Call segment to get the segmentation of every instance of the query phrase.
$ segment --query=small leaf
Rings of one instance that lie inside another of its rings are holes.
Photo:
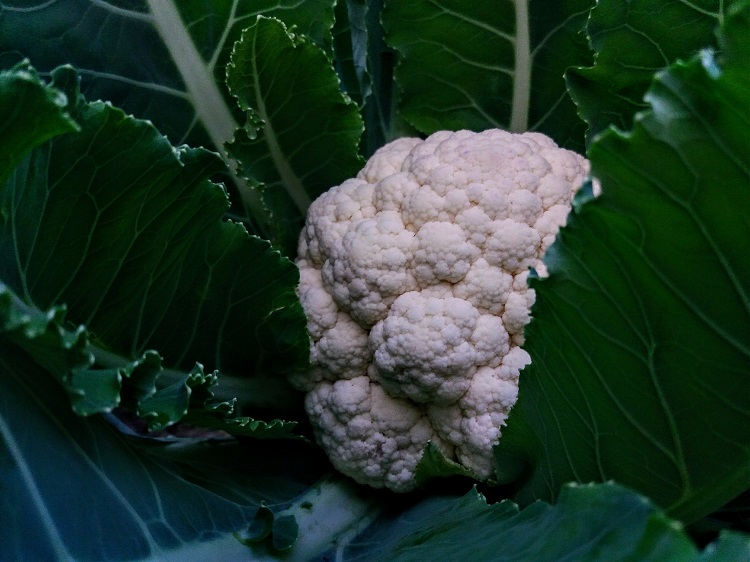
[[[280,551],[286,550],[292,547],[298,538],[299,530],[299,526],[294,516],[290,515],[284,515],[275,518],[272,533],[272,544],[274,549]]]
[[[373,93],[371,81],[368,71],[368,45],[369,41],[368,12],[373,6],[368,7],[366,0],[346,0],[336,3],[335,10],[335,24],[333,29],[334,63],[343,88],[349,97],[361,108],[364,104],[366,99]]]
[[[416,468],[415,475],[415,479],[419,484],[424,483],[436,478],[455,476],[465,476],[471,478],[477,478],[474,474],[462,465],[454,461],[447,459],[441,452],[432,442],[428,442],[421,458]]]
[[[383,0],[349,0],[336,4],[337,16],[334,32],[334,50],[336,67],[345,91],[358,104],[366,128],[360,144],[360,153],[368,158],[381,146],[398,138],[409,136],[419,136],[419,131],[407,123],[396,110],[397,89],[393,77],[396,53],[385,44],[381,15],[383,8]]]
[[[268,508],[265,504],[261,504],[258,508],[250,523],[246,529],[242,540],[249,543],[258,542],[267,538],[272,532],[274,521],[274,515],[272,510]]]
[[[119,369],[82,369],[72,372],[68,383],[76,392],[71,396],[71,406],[76,414],[84,416],[96,413],[109,412],[120,403],[121,378]]]
[[[267,539],[274,552],[289,550],[297,540],[299,532],[299,527],[294,516],[290,515],[276,515],[272,509],[263,504],[258,509],[248,527],[242,534],[237,536],[238,540],[247,546],[253,547],[257,543],[261,543]]]
[[[743,534],[738,532],[722,531],[718,539],[706,547],[700,559],[700,562],[735,562],[739,560],[746,560],[750,559],[750,538],[747,534]]]

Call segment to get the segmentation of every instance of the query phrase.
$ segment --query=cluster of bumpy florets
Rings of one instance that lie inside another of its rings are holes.
[[[516,397],[519,372],[531,360],[521,347],[534,296],[526,281],[531,267],[544,276],[542,257],[569,213],[572,196],[588,174],[588,161],[538,133],[513,134],[499,130],[434,133],[425,140],[404,137],[377,150],[357,177],[329,190],[311,205],[299,244],[300,298],[308,319],[312,370],[292,378],[293,385],[308,392],[305,405],[320,443],[336,467],[359,482],[404,492],[416,487],[415,470],[427,443],[432,442],[447,458],[461,463],[479,478],[487,478],[493,470],[492,448]]]

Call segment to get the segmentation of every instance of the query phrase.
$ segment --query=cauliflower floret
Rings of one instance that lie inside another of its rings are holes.
[[[405,400],[392,397],[365,375],[354,379],[320,383],[306,396],[305,403],[319,440],[334,466],[357,481],[378,488],[387,487],[395,491],[408,491],[413,489],[414,472],[427,442],[432,441],[446,456],[453,456],[452,448],[439,437],[431,425],[423,409]]]
[[[535,293],[533,289],[529,288],[527,283],[528,275],[528,270],[516,275],[513,280],[512,291],[509,293],[502,316],[503,323],[506,329],[511,336],[514,342],[519,346],[523,344],[523,330],[530,320],[530,311],[535,301]]]
[[[506,219],[498,221],[494,221],[491,227],[491,234],[485,243],[483,255],[490,265],[495,265],[508,272],[515,273],[525,270],[534,265],[538,258],[541,237],[537,231],[523,222],[517,222],[511,219]]]
[[[417,403],[436,402],[454,402],[468,390],[476,363],[476,352],[470,342],[480,313],[467,301],[451,297],[446,298],[426,297],[418,292],[410,292],[403,295],[394,302],[387,317],[370,331],[370,344],[374,352],[373,362],[377,370],[378,380],[390,394],[409,398]]]
[[[413,149],[421,144],[420,139],[406,137],[395,140],[375,151],[368,161],[363,169],[358,173],[357,178],[365,181],[370,184],[375,184],[384,179],[400,171],[406,158],[410,155]]]
[[[479,258],[474,262],[464,278],[454,286],[453,293],[456,297],[464,299],[474,305],[478,310],[495,315],[500,315],[510,294],[513,283],[513,276],[499,267],[490,265],[485,258]]]
[[[477,371],[467,392],[457,403],[447,406],[431,405],[428,410],[428,415],[439,436],[455,447],[455,453],[458,460],[478,476],[484,478],[491,476],[493,467],[492,447],[498,440],[509,411],[516,400],[518,388],[516,381],[503,378],[501,368],[483,367]]]
[[[307,219],[299,242],[298,255],[307,257],[313,264],[320,267],[328,256],[335,243],[355,224],[364,219],[373,217],[376,211],[372,201],[373,186],[365,181],[357,179],[349,179],[340,185],[329,190],[316,199],[310,206],[307,212]]]
[[[322,281],[321,270],[315,267],[308,260],[300,259],[296,262],[300,273],[300,281],[298,287],[298,294],[303,308],[306,312],[307,324],[307,330],[313,341],[319,340],[327,330],[333,328],[338,319],[340,312],[330,293],[325,288]]]
[[[372,486],[407,491],[417,486],[415,471],[428,440],[434,443],[448,459],[461,463],[481,479],[493,471],[492,449],[516,397],[519,372],[531,359],[521,347],[535,293],[527,284],[530,267],[543,276],[546,272],[542,257],[568,216],[573,195],[590,171],[586,159],[557,145],[541,133],[514,134],[496,129],[478,133],[441,131],[424,139],[400,139],[377,150],[357,177],[329,190],[312,204],[299,242],[300,300],[306,313],[311,341],[311,370],[291,377],[293,385],[308,392],[305,404],[318,441],[340,471]]]
[[[334,244],[323,267],[323,281],[340,307],[350,313],[355,320],[365,327],[369,327],[386,315],[389,306],[397,296],[417,288],[411,265],[417,244],[413,233],[405,229],[400,217],[395,211],[384,211],[372,219],[362,220]]]
[[[468,241],[464,230],[457,224],[438,222],[428,222],[421,227],[416,235],[417,247],[414,253],[413,264],[416,279],[421,287],[427,287],[443,281],[455,283],[464,278],[473,263],[480,254],[480,250]]]
[[[483,315],[466,300],[425,291],[407,293],[396,299],[385,319],[370,331],[370,346],[374,351],[373,361],[376,371],[376,378],[391,395],[408,398],[417,403],[454,403],[465,394],[478,367],[488,365],[497,368],[508,351],[509,339],[501,318],[489,314]]]

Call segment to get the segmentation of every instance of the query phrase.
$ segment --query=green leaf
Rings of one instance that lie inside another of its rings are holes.
[[[359,107],[363,106],[366,99],[373,93],[371,81],[368,71],[368,46],[369,40],[368,13],[372,8],[367,6],[367,0],[348,0],[337,2],[335,8],[335,22],[333,30],[334,65],[342,84],[343,89],[347,94]]]
[[[64,395],[44,370],[0,339],[0,456],[2,468],[0,475],[0,524],[4,530],[0,550],[0,558],[19,561],[87,559],[108,560],[143,557],[188,541],[199,540],[196,530],[211,528],[217,533],[231,531],[241,526],[247,516],[243,508],[174,478],[168,471],[146,458],[139,457],[115,431],[100,419],[84,421],[71,412]]]
[[[148,352],[140,359],[128,364],[123,358],[117,358],[120,366],[111,368],[96,366],[92,347],[84,327],[80,326],[74,330],[65,329],[65,311],[63,307],[55,307],[45,312],[26,305],[0,281],[0,335],[30,356],[62,385],[67,392],[73,411],[82,416],[111,411],[121,403],[130,404],[133,410],[137,410],[157,392],[155,381],[161,369],[161,359],[154,352]],[[181,419],[186,411],[172,417],[166,412],[175,407],[174,401],[163,404],[168,410],[149,409],[149,415],[164,417],[166,422],[172,423]],[[133,384],[123,389],[122,384],[126,378]]]
[[[35,66],[46,73],[61,65],[71,64],[81,72],[83,93],[90,99],[106,100],[138,117],[152,121],[175,145],[205,146],[221,154],[225,161],[222,173],[233,193],[237,191],[241,204],[236,214],[241,214],[253,232],[267,236],[271,225],[258,194],[233,172],[234,168],[224,150],[224,143],[231,140],[244,118],[225,86],[225,72],[232,46],[243,30],[260,14],[279,17],[326,48],[330,49],[333,20],[333,3],[329,0],[258,0],[240,2],[192,0],[131,0],[124,5],[90,0],[62,0],[54,2],[23,2],[3,7],[0,19],[0,67],[14,65],[21,57],[29,58]]]
[[[480,130],[495,127],[518,132],[533,130],[544,132],[567,148],[582,149],[584,129],[567,94],[562,76],[567,66],[588,63],[590,56],[582,31],[591,4],[590,0],[547,0],[504,2],[481,0],[473,2],[416,0],[412,2],[386,2],[383,18],[387,42],[401,54],[395,77],[401,91],[399,109],[407,120],[425,134],[446,129]]]
[[[523,505],[537,498],[554,498],[563,482],[614,479],[645,494],[675,517],[690,522],[708,514],[748,487],[750,407],[750,263],[745,242],[750,237],[750,58],[746,56],[750,8],[748,4],[728,19],[722,33],[726,48],[719,62],[708,53],[658,74],[645,99],[653,109],[637,115],[632,133],[608,131],[592,144],[589,154],[594,176],[601,181],[602,196],[578,207],[546,256],[550,278],[534,282],[538,300],[526,336],[532,365],[521,374],[518,402],[512,411],[497,451],[500,481],[515,481],[521,487],[517,497]]]
[[[270,545],[273,551],[281,551],[290,549],[298,537],[299,527],[294,517],[290,515],[276,516],[270,508],[262,504],[258,509],[249,525],[241,537],[237,537],[248,547],[270,538]]]
[[[0,542],[0,559],[14,561],[164,559],[178,548],[191,552],[203,542],[225,538],[214,552],[244,554],[225,540],[248,524],[259,503],[267,502],[278,510],[308,487],[319,470],[313,459],[302,465],[287,462],[289,457],[302,453],[292,441],[286,450],[255,446],[252,453],[231,441],[208,443],[175,439],[156,444],[153,440],[127,438],[99,416],[79,417],[72,412],[65,391],[74,398],[73,407],[87,413],[92,404],[99,407],[119,397],[119,380],[111,386],[108,373],[93,367],[86,334],[82,329],[70,332],[61,327],[64,317],[60,308],[44,313],[26,306],[0,283],[0,491],[0,519],[4,540]],[[134,378],[144,363],[136,363],[129,371]],[[78,377],[83,373],[87,379],[83,385]],[[256,454],[265,460],[258,466]],[[106,394],[107,402],[96,400]]]
[[[368,487],[358,486],[339,475],[330,475],[320,479],[292,501],[280,506],[270,506],[262,505],[246,530],[236,536],[249,548],[249,556],[254,560],[330,560],[326,552],[330,549],[339,550],[380,515],[388,497]]]
[[[80,130],[42,145],[46,137],[30,128],[27,140],[13,131],[26,130],[23,120],[8,118],[7,135],[0,136],[0,153],[13,154],[12,144],[40,145],[26,160],[19,152],[9,165],[19,164],[0,191],[0,292],[5,335],[51,373],[67,391],[74,411],[85,416],[123,406],[140,414],[155,431],[182,420],[253,437],[289,437],[296,424],[277,420],[268,423],[237,415],[236,397],[266,411],[296,404],[297,398],[278,371],[307,364],[305,321],[294,294],[297,272],[293,265],[270,249],[267,243],[248,237],[241,227],[218,220],[227,202],[220,188],[205,181],[205,173],[178,160],[182,154],[199,155],[208,169],[217,158],[206,151],[175,150],[151,125],[136,120],[104,103],[86,104],[77,91],[77,76],[67,67],[54,72],[57,90],[41,83],[27,64],[0,76],[0,92],[7,95],[0,107],[25,104],[31,114],[42,117],[50,99],[70,102],[58,113]],[[205,371],[199,359],[229,373],[256,377],[234,379]],[[196,325],[218,337],[191,342],[185,334],[197,334]],[[248,309],[221,303],[232,297],[247,304]],[[218,271],[232,269],[234,276],[213,277],[212,266]],[[153,347],[167,351],[167,370]],[[222,354],[222,346],[236,346],[237,350]],[[199,263],[205,273],[188,273]],[[51,112],[51,127],[57,126],[57,115]],[[26,89],[12,86],[27,79]],[[262,276],[252,269],[257,265],[263,269]],[[203,301],[214,308],[201,310]]]
[[[102,351],[91,345],[89,335],[81,325],[73,331],[65,329],[65,312],[60,306],[44,312],[26,305],[0,281],[0,336],[30,356],[51,376],[49,384],[59,383],[67,392],[73,412],[82,416],[110,412],[119,405],[139,414],[151,431],[159,431],[179,421],[187,422],[202,427],[219,429],[233,434],[262,438],[298,438],[292,433],[297,424],[280,420],[265,422],[245,417],[236,417],[235,400],[224,401],[214,398],[214,388],[218,383],[217,373],[207,375],[199,364],[189,374],[163,370],[161,358],[154,351],[147,351],[142,357],[132,361],[116,356],[116,367],[101,366]],[[178,379],[166,387],[165,380]],[[112,356],[107,356],[107,361],[113,361]]]
[[[4,531],[0,547],[0,559],[20,562],[44,560],[85,560],[166,559],[170,556],[201,559],[202,545],[207,544],[214,555],[224,559],[239,559],[245,554],[230,534],[245,527],[261,501],[275,506],[293,498],[307,487],[304,470],[314,475],[316,468],[311,463],[294,471],[286,459],[301,452],[293,449],[277,453],[256,448],[253,456],[233,443],[204,443],[166,442],[157,444],[145,439],[127,439],[100,417],[80,418],[72,413],[64,394],[48,372],[0,334],[0,490],[0,525]],[[184,471],[179,462],[189,455],[189,465]],[[256,454],[265,458],[261,468],[254,461]]]
[[[330,45],[330,30],[333,24],[333,3],[328,0],[254,0],[250,2],[206,2],[202,0],[135,0],[122,7],[112,2],[95,2],[91,0],[64,0],[51,3],[15,3],[18,8],[6,6],[0,19],[0,67],[16,63],[19,56],[29,58],[37,69],[48,72],[66,63],[76,67],[82,75],[82,91],[87,98],[107,100],[140,118],[149,119],[176,145],[187,142],[193,146],[208,146],[219,152],[241,122],[241,116],[224,86],[225,70],[233,44],[258,14],[279,17],[321,45]]]
[[[416,468],[415,474],[415,478],[418,483],[425,483],[435,478],[455,476],[465,476],[471,478],[477,478],[474,474],[462,465],[446,458],[436,445],[429,441]]]
[[[2,149],[0,153],[0,182],[4,181],[23,156],[35,146],[49,139],[64,133],[77,130],[77,125],[66,112],[67,99],[60,91],[45,85],[40,79],[36,71],[25,61],[6,71],[0,72],[0,99],[4,100],[0,108],[0,134],[3,140]]]
[[[723,531],[715,542],[708,545],[700,559],[701,562],[734,562],[738,560],[747,560],[750,556],[750,536],[736,532]]]
[[[304,37],[291,32],[279,20],[260,17],[243,34],[241,39],[235,46],[227,72],[227,85],[243,109],[248,112],[248,120],[244,129],[238,131],[228,150],[240,163],[240,173],[264,189],[264,197],[277,226],[275,240],[290,255],[294,254],[299,233],[309,203],[326,190],[355,175],[363,165],[358,153],[358,142],[363,130],[363,124],[355,104],[340,92],[338,78],[325,52]]]
[[[7,219],[0,227],[0,269],[4,281],[27,303],[45,309],[64,302],[68,307],[68,319],[93,331],[98,346],[129,358],[141,357],[147,349],[158,349],[167,366],[190,370],[198,361],[210,369],[241,376],[266,375],[307,365],[305,319],[294,293],[298,275],[295,266],[270,248],[269,243],[247,235],[243,226],[220,220],[228,204],[225,190],[206,179],[222,167],[218,156],[203,149],[175,148],[150,124],[135,119],[103,102],[84,103],[75,89],[75,74],[67,67],[55,72],[56,83],[65,87],[69,99],[78,101],[68,109],[81,126],[80,133],[65,135],[38,149],[18,167],[0,192],[0,208]]]
[[[248,546],[253,543],[262,541],[270,536],[273,528],[274,516],[273,511],[263,504],[260,505],[245,531],[242,541]]]
[[[396,110],[397,93],[393,78],[396,54],[385,43],[381,15],[383,7],[383,0],[350,0],[336,4],[336,23],[334,29],[334,61],[344,89],[358,104],[366,128],[360,146],[360,151],[367,159],[379,148],[388,142],[406,136],[419,136],[419,132],[406,122]]]
[[[509,500],[490,505],[474,490],[460,498],[434,496],[388,519],[383,518],[338,551],[336,559],[348,561],[451,561],[468,555],[472,561],[524,561],[533,560],[620,561],[639,560],[697,562],[700,553],[678,524],[670,520],[643,497],[614,483],[600,485],[564,486],[556,505],[537,502],[522,510]],[[731,540],[720,541],[721,547],[741,559],[749,543],[748,538],[734,535]]]
[[[600,0],[592,10],[587,29],[591,47],[596,53],[594,66],[573,68],[566,73],[568,88],[580,114],[589,125],[588,138],[592,138],[611,124],[622,129],[631,129],[634,114],[648,106],[642,100],[655,72],[678,60],[691,58],[697,51],[714,43],[714,28],[723,19],[727,4],[721,0],[702,0],[687,2],[665,2],[661,0],[634,0],[627,2],[616,0]]]

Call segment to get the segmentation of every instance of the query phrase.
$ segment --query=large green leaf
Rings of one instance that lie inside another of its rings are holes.
[[[75,77],[68,68],[54,73],[59,89],[42,83],[26,63],[0,75],[0,154],[4,154],[0,176],[15,168],[0,190],[0,465],[0,559],[13,561],[163,559],[200,556],[206,543],[222,559],[241,558],[246,550],[231,534],[244,528],[263,504],[278,510],[312,484],[321,471],[313,456],[304,464],[290,464],[287,459],[307,452],[299,441],[271,442],[254,440],[252,448],[223,436],[220,441],[126,438],[96,412],[108,412],[119,405],[131,408],[156,429],[182,419],[258,437],[286,437],[294,424],[272,423],[233,417],[233,403],[214,398],[217,377],[197,366],[189,373],[163,369],[160,357],[153,350],[131,356],[134,347],[109,336],[108,325],[149,319],[147,299],[113,306],[111,319],[85,306],[89,301],[109,302],[104,289],[117,287],[126,273],[109,269],[123,266],[134,285],[141,286],[160,264],[129,259],[115,250],[147,248],[135,234],[152,237],[151,242],[167,244],[160,252],[190,241],[191,221],[203,229],[192,238],[215,238],[221,210],[210,209],[211,193],[222,191],[201,177],[200,169],[179,160],[184,151],[175,150],[152,127],[102,103],[86,104],[78,96]],[[256,330],[305,335],[292,317],[274,319],[268,310],[260,325],[240,324],[252,341]],[[294,270],[264,243],[259,243],[254,254],[229,244],[220,251],[240,262],[267,254]],[[176,238],[158,236],[158,227],[139,229],[137,219],[146,220],[150,214],[180,235]],[[271,298],[266,288],[248,282],[240,289],[220,285],[218,289]],[[169,207],[179,212],[181,198],[200,205],[183,220],[169,220]],[[34,303],[59,299],[76,303],[67,316],[62,305],[40,310]],[[77,314],[96,320],[101,329],[95,337],[74,319]],[[205,324],[208,330],[237,326],[231,313],[223,312],[228,324]],[[183,282],[202,279],[181,266],[177,272]],[[277,290],[293,292],[294,274],[284,290],[283,267]],[[210,297],[212,284],[191,288]],[[213,227],[199,219],[203,210],[213,217]],[[9,289],[5,282],[11,280],[24,299]],[[138,292],[117,291],[120,300]],[[182,173],[192,173],[198,177],[179,181]],[[101,287],[87,276],[109,281]],[[130,189],[139,196],[127,204]],[[89,221],[91,207],[98,221]],[[87,295],[75,287],[83,283]],[[221,357],[216,349],[209,360]]]
[[[591,48],[596,52],[594,67],[570,69],[566,74],[569,89],[581,115],[590,125],[588,132],[589,139],[611,124],[624,129],[631,128],[634,113],[645,108],[643,97],[655,72],[680,59],[686,60],[701,49],[714,43],[714,28],[723,19],[727,4],[721,0],[707,0],[668,2],[661,0],[600,0],[592,11],[587,27]]]
[[[225,190],[205,179],[223,165],[216,155],[203,149],[175,148],[150,124],[133,118],[103,102],[84,103],[77,95],[75,74],[69,68],[55,72],[55,80],[73,102],[68,110],[81,126],[81,132],[62,136],[37,150],[17,167],[0,193],[0,209],[6,220],[0,225],[0,272],[4,281],[27,303],[45,309],[55,304],[67,304],[69,320],[92,330],[98,346],[128,358],[140,357],[146,349],[158,349],[167,366],[190,370],[197,361],[209,369],[242,376],[267,376],[307,364],[305,320],[294,293],[298,274],[293,264],[271,249],[268,243],[248,235],[241,225],[220,221],[228,205]]]
[[[533,364],[522,373],[518,400],[498,449],[499,476],[520,483],[519,501],[526,504],[534,498],[554,498],[563,482],[615,479],[644,493],[675,516],[690,522],[710,513],[750,485],[750,368],[750,266],[747,244],[750,234],[750,64],[747,43],[750,9],[747,3],[723,28],[724,53],[718,63],[708,52],[686,64],[677,64],[657,76],[645,99],[653,109],[637,115],[632,133],[607,131],[589,149],[594,176],[602,182],[602,196],[579,205],[546,257],[550,278],[533,283],[538,297],[526,338]]]
[[[226,0],[207,2],[203,0],[137,0],[121,3],[86,0],[66,0],[51,2],[17,0],[0,5],[0,67],[16,63],[19,56],[29,58],[36,68],[48,72],[58,66],[70,63],[82,73],[82,92],[87,98],[107,100],[138,117],[150,119],[175,144],[187,142],[193,146],[207,146],[221,152],[223,143],[230,140],[242,120],[224,85],[225,70],[233,44],[239,37],[243,29],[253,23],[258,13],[278,17],[323,45],[330,44],[330,30],[333,24],[333,3],[327,0]]]
[[[0,559],[20,561],[53,560],[121,560],[127,558],[142,558],[189,541],[199,541],[203,532],[215,535],[239,529],[252,513],[250,508],[235,504],[177,478],[164,467],[137,453],[102,419],[83,420],[71,412],[65,396],[49,375],[26,355],[0,341],[0,461],[0,522],[4,537],[0,544]]]
[[[100,417],[79,418],[71,410],[66,395],[49,370],[0,331],[0,526],[3,530],[0,545],[0,559],[20,562],[44,560],[73,560],[178,559],[206,559],[205,546],[219,559],[242,559],[244,548],[230,535],[248,525],[262,504],[278,509],[306,489],[319,471],[312,461],[303,466],[286,461],[289,457],[306,452],[292,442],[286,447],[255,446],[252,453],[231,441],[202,442],[176,439],[159,443],[139,438],[127,438]],[[80,355],[79,351],[58,346],[58,356],[70,359]],[[54,330],[44,338],[49,345],[55,338]]]
[[[591,58],[582,32],[591,4],[590,0],[479,1],[467,2],[456,0],[418,0],[413,2],[386,1],[383,16],[387,42],[402,55],[396,71],[396,80],[401,90],[400,110],[407,120],[424,133],[461,128],[476,130],[497,127],[519,132],[533,130],[544,132],[567,148],[582,149],[584,128],[566,91],[563,74],[568,66],[586,64]]]
[[[0,4],[0,67],[8,67],[26,56],[40,70],[48,72],[60,65],[71,64],[81,72],[83,93],[90,99],[106,100],[138,117],[151,120],[175,145],[205,146],[222,154],[228,165],[221,170],[231,188],[237,190],[242,204],[236,214],[241,214],[253,231],[267,236],[270,231],[269,218],[256,191],[235,175],[224,150],[224,143],[230,141],[243,120],[242,114],[225,87],[225,73],[232,47],[244,28],[251,24],[258,14],[279,17],[326,48],[330,47],[333,22],[333,3],[327,0],[225,0],[210,2],[203,0],[137,0],[121,3],[86,0],[62,0],[51,2],[16,0]]]
[[[433,496],[398,514],[382,518],[359,536],[328,553],[329,559],[374,562],[379,561],[398,562],[430,560],[440,562],[466,558],[473,562],[492,561],[573,560],[580,561],[673,561],[688,562],[702,560],[743,560],[750,551],[750,538],[739,534],[727,534],[701,554],[682,529],[644,498],[618,485],[609,483],[597,485],[565,486],[555,506],[539,502],[520,510],[509,499],[489,506],[475,490],[460,498]]]
[[[289,32],[280,20],[259,17],[253,25],[246,29],[233,51],[227,74],[227,85],[243,109],[248,112],[248,122],[227,148],[240,164],[240,173],[255,183],[264,186],[264,195],[273,216],[276,228],[275,238],[288,253],[293,254],[307,207],[318,195],[356,174],[363,165],[357,147],[364,127],[355,104],[340,92],[338,76],[325,52],[302,36]]]

